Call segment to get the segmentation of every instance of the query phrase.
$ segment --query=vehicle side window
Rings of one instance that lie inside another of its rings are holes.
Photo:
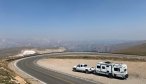
[[[87,67],[87,65],[84,65],[84,67]]]
[[[77,67],[80,67],[80,65],[77,65]]]
[[[99,66],[97,66],[97,68],[102,68]]]
[[[102,69],[105,69],[105,66],[102,66]]]
[[[114,71],[119,71],[120,73],[120,68],[114,68]]]
[[[81,66],[82,68],[82,65]]]

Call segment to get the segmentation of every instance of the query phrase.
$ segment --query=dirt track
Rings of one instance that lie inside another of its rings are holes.
[[[126,80],[112,79],[102,76],[95,75],[91,74],[87,74],[78,72],[73,72],[72,69],[73,66],[78,64],[81,63],[85,63],[89,65],[89,66],[93,66],[95,67],[97,62],[102,61],[104,60],[94,60],[78,59],[42,59],[44,60],[40,60],[37,62],[40,66],[45,67],[49,69],[51,69],[61,72],[76,76],[85,78],[96,81],[99,81],[105,84],[146,84],[146,72],[145,74],[146,66],[146,62],[135,62],[129,61],[131,62],[127,61],[111,61],[113,62],[120,63],[124,63],[128,65],[129,78]]]

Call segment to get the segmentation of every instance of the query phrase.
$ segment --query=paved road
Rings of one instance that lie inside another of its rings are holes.
[[[17,62],[17,66],[22,70],[31,75],[44,82],[48,84],[95,84],[95,83],[91,82],[81,79],[73,77],[67,75],[52,71],[53,70],[48,70],[40,67],[35,64],[36,61],[45,57],[48,57],[46,56],[35,56],[37,57],[33,57],[25,59],[22,60]],[[100,84],[101,83],[97,83],[96,84]]]

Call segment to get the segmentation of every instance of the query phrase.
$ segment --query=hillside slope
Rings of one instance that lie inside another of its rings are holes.
[[[128,48],[114,51],[111,53],[118,54],[122,54],[135,55],[139,55],[146,56],[146,43],[139,45]]]
[[[16,48],[12,48],[0,49],[0,58],[3,57],[12,56],[17,54],[21,52],[21,50],[26,49],[32,49],[32,47],[14,47]]]

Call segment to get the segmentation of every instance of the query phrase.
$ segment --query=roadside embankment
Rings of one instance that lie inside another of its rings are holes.
[[[19,76],[10,69],[9,68],[8,66],[9,62],[7,60],[3,59],[1,59],[0,62],[0,84],[28,84],[24,79]]]

